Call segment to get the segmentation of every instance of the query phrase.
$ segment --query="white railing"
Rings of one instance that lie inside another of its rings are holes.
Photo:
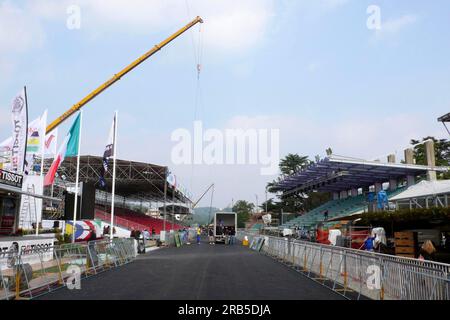
[[[350,299],[359,299],[366,298],[382,300],[450,300],[450,265],[429,261],[424,261],[352,249],[269,236],[260,235],[243,231],[239,231],[237,235],[241,241],[246,235],[250,242],[264,239],[264,244],[261,249],[262,252],[290,266],[301,273],[328,287]]]

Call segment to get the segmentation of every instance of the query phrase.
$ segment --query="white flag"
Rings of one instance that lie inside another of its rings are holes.
[[[12,137],[9,138],[0,143],[0,169],[7,170],[5,171],[9,171],[11,170],[10,165],[11,156],[12,142]]]
[[[57,152],[58,129],[58,128],[53,129],[50,133],[46,135],[45,140],[45,153],[44,153],[46,158],[54,158]]]
[[[13,141],[11,153],[11,168],[13,172],[22,173],[24,167],[25,155],[27,140],[27,123],[28,121],[27,116],[27,112],[26,93],[25,88],[13,99],[11,111],[12,111],[12,118],[13,130],[12,135]]]
[[[45,111],[43,115],[31,122],[28,126],[27,143],[25,163],[25,168],[24,172],[28,175],[33,172],[40,172],[40,168],[37,170],[36,166],[40,167],[40,163],[39,159],[42,157],[44,145],[47,117],[47,111]]]

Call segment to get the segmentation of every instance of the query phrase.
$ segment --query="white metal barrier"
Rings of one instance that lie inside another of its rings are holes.
[[[406,258],[339,247],[283,238],[262,235],[239,230],[237,236],[241,241],[245,235],[249,238],[250,244],[254,239],[263,237],[265,241],[260,251],[290,266],[299,272],[326,286],[350,299],[360,299],[367,298],[379,300],[450,300],[450,265],[441,263]]]
[[[68,285],[77,279],[82,279],[133,261],[136,256],[135,245],[135,239],[122,239],[103,240],[41,248],[18,251],[13,249],[0,255],[0,299],[30,299]]]

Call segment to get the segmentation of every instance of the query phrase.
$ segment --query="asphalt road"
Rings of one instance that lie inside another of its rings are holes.
[[[194,244],[177,248],[164,248],[139,256],[137,260],[127,265],[106,272],[81,281],[81,290],[70,290],[64,288],[38,298],[48,300],[66,300],[79,299],[83,300],[110,299],[117,300],[140,299],[209,300],[250,300],[254,299],[269,300],[335,300],[343,298],[337,294],[274,260],[261,254],[239,245],[229,246],[221,245],[211,246],[206,243],[198,245]]]

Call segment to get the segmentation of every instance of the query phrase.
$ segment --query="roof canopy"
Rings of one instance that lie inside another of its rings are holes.
[[[116,159],[116,194],[125,197],[134,197],[151,201],[162,201],[164,198],[164,187],[166,167],[147,163]],[[99,182],[103,161],[102,157],[96,156],[80,156],[80,181],[94,183],[98,189],[100,189]],[[66,157],[58,170],[59,176],[63,177],[70,182],[75,182],[77,157]],[[167,198],[183,202],[190,202],[183,194],[173,189],[169,183],[167,185]],[[105,176],[107,186],[107,191],[111,193],[112,179],[112,164]],[[51,164],[51,159],[45,161],[46,171]]]
[[[448,171],[449,167],[431,167],[419,165],[414,165],[390,163],[385,163],[355,159],[341,158],[331,156],[312,164],[304,169],[291,176],[287,177],[277,185],[284,193],[305,192],[315,190],[323,192],[337,192],[354,188],[368,187],[377,183],[383,183],[395,178],[397,179],[408,175],[412,175],[416,176],[425,173],[429,170],[444,172]]]
[[[414,198],[420,198],[429,196],[433,196],[445,194],[450,194],[450,180],[439,180],[437,181],[422,181],[419,183],[410,187],[403,192],[391,198],[390,201],[395,201]]]
[[[450,122],[450,113],[447,113],[447,114],[439,118],[438,119],[439,122]]]

